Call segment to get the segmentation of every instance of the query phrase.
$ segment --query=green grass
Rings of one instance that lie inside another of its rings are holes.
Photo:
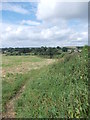
[[[2,58],[2,67],[5,68],[3,67],[7,68],[5,67],[10,67],[14,66],[19,65],[23,62],[39,62],[43,61],[43,58],[42,58],[35,56],[7,56],[3,55]]]
[[[84,117],[82,118],[88,117],[89,111],[88,106],[88,79],[87,62],[88,56],[87,52],[87,48],[84,48],[82,53],[76,53],[72,55],[67,54],[66,53],[61,61],[61,58],[58,62],[48,66],[49,67],[44,67],[38,70],[32,70],[29,72],[21,74],[19,73],[8,73],[8,70],[6,76],[2,78],[2,99],[3,111],[5,111],[5,105],[20,89],[22,85],[26,84],[26,88],[25,90],[19,99],[15,102],[16,117],[25,118],[37,118],[57,118],[62,117],[73,118],[77,118]],[[3,56],[3,67],[4,69],[8,67],[9,68],[20,65],[22,61],[26,63],[31,62],[40,62],[40,63],[45,60],[45,59],[33,56]]]
[[[21,86],[25,84],[27,80],[31,77],[31,74],[27,72],[29,71],[25,71],[22,73],[19,72],[15,73],[13,72],[14,73],[10,73],[12,72],[12,67],[14,67],[15,70],[15,67],[14,66],[17,66],[17,68],[19,64],[20,65],[19,68],[22,67],[22,63],[22,62],[24,63],[30,62],[34,63],[38,62],[39,64],[41,63],[43,67],[44,63],[45,61],[46,63],[46,59],[40,58],[36,56],[2,56],[2,60],[3,64],[2,65],[2,69],[6,70],[6,73],[4,77],[2,74],[2,107],[4,112],[5,110],[5,106],[8,101],[20,90]],[[30,67],[29,63],[26,67],[26,64],[25,63],[24,67],[25,68]],[[34,69],[35,66],[31,66],[32,68],[30,69]],[[11,71],[9,71],[10,68]],[[7,68],[8,66],[8,69]]]
[[[7,74],[6,78],[3,78],[2,81],[2,103],[3,111],[5,111],[5,105],[8,101],[10,99],[17,93],[17,90],[18,92],[21,87],[25,82],[28,78],[29,77],[31,76],[27,76],[30,74],[21,75],[23,74],[14,74],[16,75],[12,74]],[[8,82],[8,78],[9,80],[11,82]]]
[[[16,117],[25,118],[25,117],[28,118],[87,118],[89,114],[88,93],[88,84],[87,86],[88,80],[87,61],[88,57],[87,50],[87,48],[84,48],[82,53],[76,53],[72,55],[70,55],[64,56],[64,60],[61,60],[54,64],[47,67],[43,68],[39,70],[35,70],[30,73],[33,76],[31,77],[30,77],[26,85],[26,89],[25,90],[19,99],[15,102]]]

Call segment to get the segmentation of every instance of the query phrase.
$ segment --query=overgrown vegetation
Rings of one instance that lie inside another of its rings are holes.
[[[26,88],[24,92],[21,96],[16,103],[16,109],[17,117],[25,118],[87,118],[89,115],[89,110],[88,91],[88,68],[87,70],[88,64],[88,51],[87,47],[84,47],[82,53],[74,53],[70,55],[66,55],[56,63],[45,68],[43,68],[39,70],[32,71],[32,79],[30,78],[26,85]]]
[[[5,113],[5,106],[8,101],[15,96],[20,89],[25,84],[26,87],[24,91],[15,104],[16,117],[19,118],[85,118],[89,117],[89,105],[88,96],[90,93],[88,93],[88,77],[89,79],[88,71],[89,73],[88,64],[89,66],[88,60],[88,56],[90,59],[90,55],[88,55],[88,48],[86,45],[81,52],[69,52],[71,53],[64,51],[55,55],[55,58],[58,58],[55,63],[46,67],[45,64],[47,64],[47,59],[40,57],[42,58],[35,56],[6,56],[4,55],[2,60],[3,60],[2,66],[4,71],[4,73],[6,69],[6,73],[5,76],[2,76],[2,100],[3,110]],[[37,67],[40,67],[40,69],[34,70],[35,65],[37,65]],[[31,72],[24,68],[29,68],[32,67],[32,68]],[[13,71],[13,67],[18,72]],[[45,55],[40,55],[44,57],[47,56],[44,54]],[[40,65],[45,67],[42,68],[41,69]],[[22,73],[21,73],[22,68],[23,69],[24,69]],[[32,66],[29,64],[33,63],[33,65]],[[48,54],[49,58],[51,54]],[[48,59],[50,60],[50,61],[55,59]],[[61,49],[57,47],[57,49],[59,49],[60,50]],[[41,64],[36,64],[36,63],[40,63]],[[17,68],[21,68],[21,69],[17,69]],[[54,54],[53,57],[54,58]]]

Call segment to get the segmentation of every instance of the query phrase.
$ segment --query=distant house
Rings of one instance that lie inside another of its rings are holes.
[[[74,52],[79,52],[78,48],[76,47],[74,50]]]
[[[81,52],[82,50],[76,47],[74,50],[74,52]]]
[[[67,47],[67,49],[69,53],[76,52],[81,52],[82,50],[82,48],[74,46],[69,46],[71,47]]]
[[[79,53],[80,52],[83,50],[79,49]]]
[[[68,52],[71,53],[72,51],[72,49],[68,49]]]

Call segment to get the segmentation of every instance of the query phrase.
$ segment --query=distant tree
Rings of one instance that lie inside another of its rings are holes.
[[[57,54],[57,49],[49,47],[49,49],[48,47],[46,53],[47,51],[47,55],[49,55],[51,59],[53,56],[53,55]]]
[[[47,47],[41,46],[43,47],[33,48],[3,48],[2,51],[3,54],[12,55],[31,55],[29,54],[34,55],[39,55],[46,56],[50,56],[51,59],[54,55],[58,55],[61,54],[61,48],[59,46],[55,47]],[[66,51],[65,47],[64,49],[63,47],[63,51]]]
[[[61,49],[61,47],[57,46],[57,49]]]
[[[68,48],[64,47],[62,49],[63,52],[67,52],[68,50]]]

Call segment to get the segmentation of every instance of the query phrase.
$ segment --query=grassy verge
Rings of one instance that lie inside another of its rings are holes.
[[[32,76],[32,82],[30,79],[26,85],[26,88],[24,92],[18,100],[17,100],[15,105],[16,107],[17,119],[18,117],[23,118],[67,118],[87,118],[89,113],[88,108],[88,86],[87,84],[88,80],[87,61],[88,56],[87,52],[87,48],[84,48],[83,52],[80,54],[76,54],[65,56],[64,60],[61,61],[61,60],[53,65],[48,66],[47,68],[43,68],[39,70],[33,71]]]

